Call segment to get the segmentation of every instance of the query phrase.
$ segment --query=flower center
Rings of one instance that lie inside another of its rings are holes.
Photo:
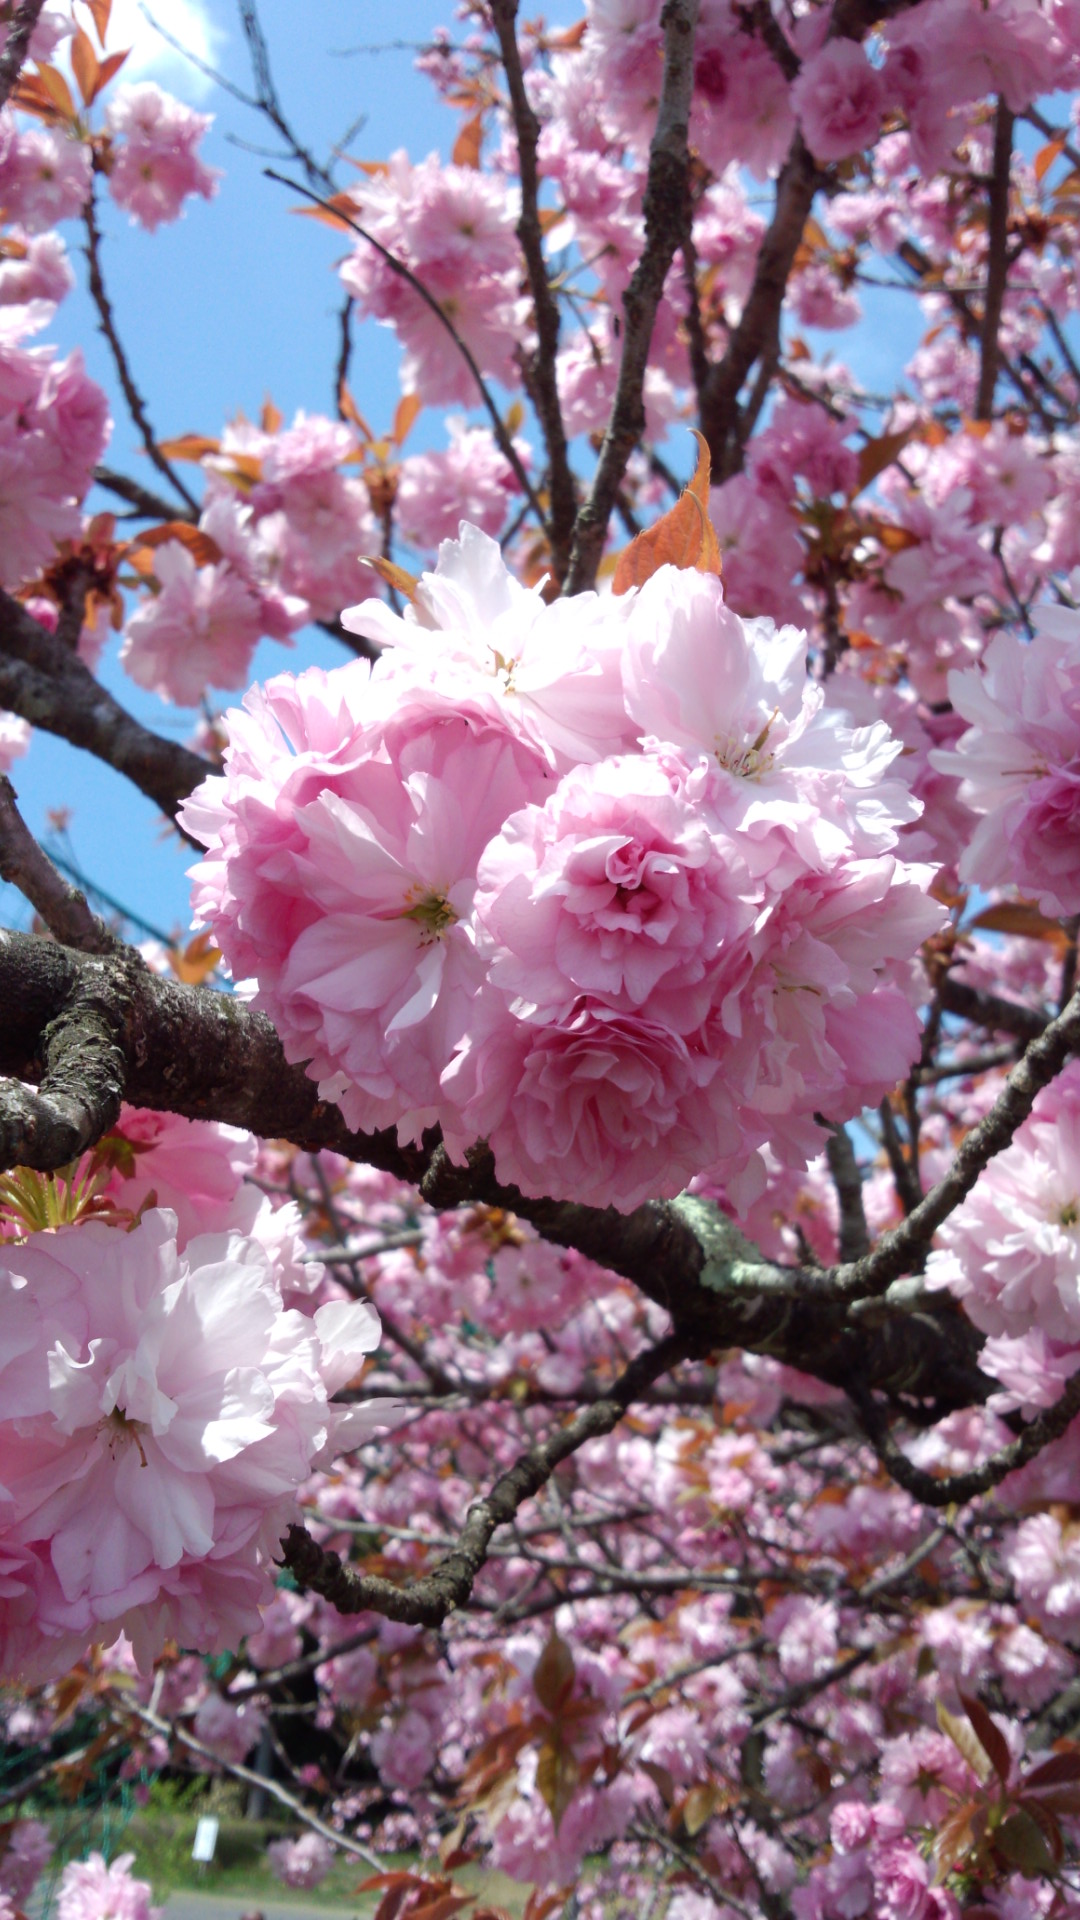
[[[768,735],[779,710],[775,708],[749,747],[745,747],[731,735],[725,737],[717,736],[715,743],[716,756],[721,766],[737,777],[748,778],[758,778],[772,770],[774,756],[767,748]]]
[[[130,1419],[118,1405],[107,1415],[103,1425],[111,1431],[107,1444],[111,1455],[115,1458],[117,1447],[132,1443],[137,1447],[142,1467],[146,1467],[148,1463],[141,1436],[146,1429],[145,1423]]]
[[[456,923],[458,916],[444,893],[429,892],[421,893],[417,887],[410,892],[411,903],[404,908],[401,916],[414,922],[420,930],[422,945],[428,945],[440,940],[452,925]]]

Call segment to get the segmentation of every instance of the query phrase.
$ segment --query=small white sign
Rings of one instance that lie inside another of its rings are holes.
[[[203,1816],[198,1819],[191,1857],[197,1862],[208,1863],[213,1860],[219,1828],[219,1819],[213,1816]]]

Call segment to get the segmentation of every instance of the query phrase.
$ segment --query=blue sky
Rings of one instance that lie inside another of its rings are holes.
[[[190,431],[214,433],[239,410],[255,417],[267,393],[289,419],[297,409],[330,412],[341,293],[332,265],[344,248],[344,236],[290,211],[297,201],[263,173],[278,157],[249,149],[275,147],[273,129],[173,52],[148,23],[150,14],[240,88],[251,88],[249,60],[231,0],[144,0],[115,0],[109,47],[136,43],[128,73],[149,76],[216,117],[202,152],[224,174],[214,202],[193,201],[181,222],[148,236],[102,195],[103,268],[132,367],[159,439]],[[417,159],[436,148],[447,156],[459,123],[414,68],[416,50],[453,14],[448,0],[261,0],[260,10],[282,103],[298,134],[321,158],[359,116],[365,119],[349,150],[359,159],[381,159],[402,145]],[[187,926],[187,848],[163,828],[154,808],[108,768],[41,732],[12,774],[32,830],[47,834],[49,808],[70,808],[70,847],[88,878],[168,934]],[[855,333],[817,337],[813,346],[848,361],[871,387],[887,391],[920,335],[916,304],[902,293],[867,293],[867,320]],[[115,425],[108,461],[153,485],[157,480],[130,427],[92,306],[80,285],[64,303],[44,338],[83,349],[90,370],[112,396]],[[389,424],[397,396],[398,349],[391,331],[370,322],[356,328],[351,383],[358,406],[376,430]],[[187,738],[193,719],[141,693],[118,668],[114,641],[100,675],[123,703],[158,731]],[[306,632],[292,651],[265,642],[255,658],[254,677],[313,662],[338,665],[347,655],[323,634]],[[422,413],[408,445],[446,445],[442,416]],[[9,924],[27,924],[26,904],[0,887],[0,910]],[[671,437],[665,451],[674,468],[689,472],[694,451]],[[78,269],[80,228],[72,222],[65,231]],[[577,5],[548,8],[551,21],[576,17]]]
[[[332,267],[345,237],[291,212],[295,198],[262,175],[270,160],[237,143],[273,146],[273,130],[170,51],[136,9],[138,0],[116,0],[108,46],[123,47],[135,33],[138,78],[147,75],[216,118],[201,151],[224,174],[214,202],[192,201],[183,220],[148,236],[102,195],[105,276],[134,373],[159,438],[193,430],[215,433],[239,409],[254,417],[268,392],[289,419],[298,408],[331,413],[340,288]],[[458,124],[414,68],[415,50],[452,11],[442,0],[261,0],[260,11],[283,104],[299,135],[321,157],[359,115],[367,116],[350,149],[358,159],[380,158],[404,144],[416,158],[437,148],[447,155]],[[105,890],[166,931],[187,926],[187,848],[162,830],[155,809],[110,769],[40,731],[11,773],[32,830],[46,833],[49,808],[71,808],[70,842],[84,871]],[[157,480],[127,420],[105,343],[96,330],[94,311],[80,284],[40,339],[83,349],[89,369],[112,397],[115,424],[107,461],[154,485]],[[251,88],[246,49],[229,0],[149,0],[148,10],[241,87]],[[398,395],[396,343],[388,330],[371,323],[357,330],[352,380],[356,401],[375,429],[388,424]],[[114,641],[100,675],[124,705],[160,732],[187,738],[192,718],[141,693],[117,667]],[[255,658],[255,677],[314,661],[336,665],[348,656],[318,632],[301,635],[294,651],[266,642]],[[441,418],[435,413],[418,421],[410,445],[445,444]],[[27,924],[25,905],[8,889],[0,889],[0,909],[8,924]],[[80,227],[70,222],[63,230],[78,274]],[[366,45],[384,51],[338,52]]]

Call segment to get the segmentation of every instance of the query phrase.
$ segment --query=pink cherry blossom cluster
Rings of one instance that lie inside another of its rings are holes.
[[[363,558],[379,550],[379,538],[366,485],[346,470],[359,451],[353,429],[321,416],[300,414],[291,428],[275,433],[241,423],[228,429],[202,466],[208,483],[198,528],[219,558],[203,562],[177,539],[164,542],[154,556],[156,590],[138,603],[126,626],[120,662],[137,683],[179,704],[197,705],[207,685],[238,689],[246,682],[255,646],[262,635],[284,642],[309,619],[334,619],[345,602],[376,592],[378,580]]]
[[[373,1308],[338,1292],[316,1307],[311,1296],[323,1278],[297,1241],[296,1209],[274,1208],[240,1178],[251,1168],[251,1141],[230,1129],[127,1111],[106,1158],[93,1207],[107,1215],[16,1239],[12,1220],[1,1252],[4,1493],[0,1540],[5,1582],[0,1603],[0,1672],[40,1678],[62,1673],[94,1643],[127,1632],[145,1669],[169,1638],[208,1649],[234,1646],[259,1624],[259,1608],[272,1593],[272,1562],[313,1464],[359,1442],[387,1417],[365,1406],[331,1408],[328,1398],[353,1377],[380,1337]],[[179,1193],[179,1214],[152,1203]]]
[[[949,693],[954,709],[969,724],[951,752],[939,750],[930,756],[935,767],[962,780],[958,797],[979,817],[959,863],[960,879],[985,886],[1010,882],[1037,899],[1043,912],[1056,917],[1080,911],[1080,869],[1076,858],[1080,822],[1080,613],[1060,606],[1038,612],[1034,637],[1027,642],[1002,631],[990,641],[981,666],[949,674]]]
[[[201,115],[163,91],[151,81],[121,86],[110,100],[104,121],[109,138],[108,181],[111,197],[130,214],[132,221],[150,232],[179,217],[188,196],[214,197],[219,177],[218,170],[207,167],[195,150],[211,124],[211,116]]]
[[[53,558],[57,541],[76,537],[83,526],[79,506],[91,483],[94,465],[100,458],[111,430],[106,395],[86,373],[80,349],[59,360],[54,348],[23,345],[52,312],[51,307],[34,304],[0,306],[0,579],[9,589],[18,586]]]
[[[457,1150],[486,1135],[502,1175],[531,1193],[558,1192],[628,1208],[652,1194],[674,1193],[706,1167],[752,1196],[764,1139],[788,1162],[804,1165],[821,1144],[814,1113],[842,1119],[896,1082],[917,1049],[912,956],[942,916],[926,895],[930,872],[896,859],[897,834],[918,809],[888,770],[899,749],[883,724],[853,731],[805,677],[805,636],[732,615],[714,578],[666,568],[621,600],[588,595],[551,605],[513,582],[493,541],[466,527],[423,581],[406,620],[375,603],[346,613],[346,625],[387,647],[378,665],[276,680],[231,717],[226,771],[188,801],[183,820],[210,852],[195,873],[194,903],[238,977],[251,977],[284,1042],[357,1128],[395,1125],[409,1139],[438,1118]]]
[[[430,403],[474,405],[477,399],[474,377],[453,338],[453,332],[468,347],[482,374],[511,387],[519,383],[515,354],[528,336],[530,306],[521,294],[514,194],[505,184],[471,168],[444,164],[435,153],[415,166],[401,149],[384,165],[369,168],[367,181],[349,193],[356,220],[384,251],[361,239],[340,271],[344,286],[356,297],[362,312],[393,326],[406,350],[401,379],[405,390],[421,392]],[[387,252],[427,290],[427,301],[390,261]]]

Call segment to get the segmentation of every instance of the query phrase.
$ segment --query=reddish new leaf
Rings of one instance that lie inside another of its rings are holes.
[[[556,1715],[565,1703],[573,1686],[575,1671],[572,1653],[566,1642],[553,1630],[546,1643],[532,1675],[534,1690],[541,1705],[549,1714]]]
[[[1003,1786],[1007,1785],[1012,1767],[1012,1757],[1006,1740],[987,1710],[977,1698],[960,1691],[959,1698],[982,1748],[988,1756],[997,1775]]]

